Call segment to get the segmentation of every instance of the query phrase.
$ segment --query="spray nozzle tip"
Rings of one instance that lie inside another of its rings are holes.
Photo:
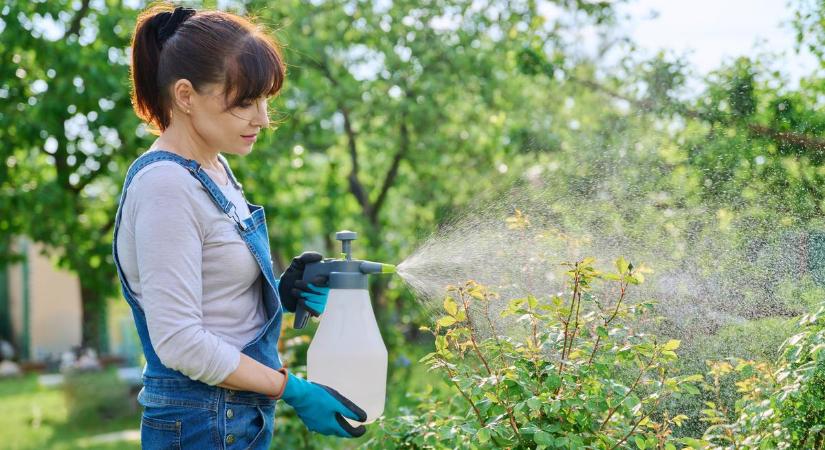
[[[396,269],[394,265],[374,262],[368,261],[362,261],[360,265],[360,271],[365,274],[395,273]]]

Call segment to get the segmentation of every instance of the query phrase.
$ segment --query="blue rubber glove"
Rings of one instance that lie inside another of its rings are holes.
[[[313,283],[299,280],[294,283],[293,294],[299,297],[298,301],[312,316],[317,317],[323,313],[327,302],[330,290],[328,286],[328,278],[325,276],[318,276],[313,279]]]
[[[326,435],[333,435],[341,437],[361,437],[366,431],[365,426],[352,427],[343,417],[362,422],[367,420],[366,412],[334,389],[322,384],[312,382],[298,377],[287,371],[287,379],[281,399],[294,408],[299,417],[310,431],[314,431]]]

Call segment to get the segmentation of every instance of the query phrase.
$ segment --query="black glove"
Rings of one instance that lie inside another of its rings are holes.
[[[329,290],[326,286],[329,278],[325,275],[319,275],[308,282],[303,280],[304,272],[306,265],[321,261],[324,257],[318,252],[305,252],[293,259],[290,265],[280,277],[278,289],[282,304],[287,311],[294,312],[299,304],[313,316],[318,317],[323,311]]]

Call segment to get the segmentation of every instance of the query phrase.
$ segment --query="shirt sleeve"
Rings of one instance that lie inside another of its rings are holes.
[[[177,166],[157,166],[130,185],[129,195],[134,197],[134,232],[141,291],[141,305],[145,313],[150,340],[157,355],[165,366],[210,385],[217,385],[238,368],[240,360],[240,351],[203,327],[202,304],[202,254],[204,230],[198,219],[194,196],[203,195],[196,184],[182,180]]]

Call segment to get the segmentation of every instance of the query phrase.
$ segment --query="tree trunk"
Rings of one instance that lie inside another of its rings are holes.
[[[100,355],[105,354],[109,352],[108,343],[108,334],[106,318],[106,299],[101,296],[96,289],[90,286],[84,285],[81,277],[82,330],[81,346],[94,349]]]

